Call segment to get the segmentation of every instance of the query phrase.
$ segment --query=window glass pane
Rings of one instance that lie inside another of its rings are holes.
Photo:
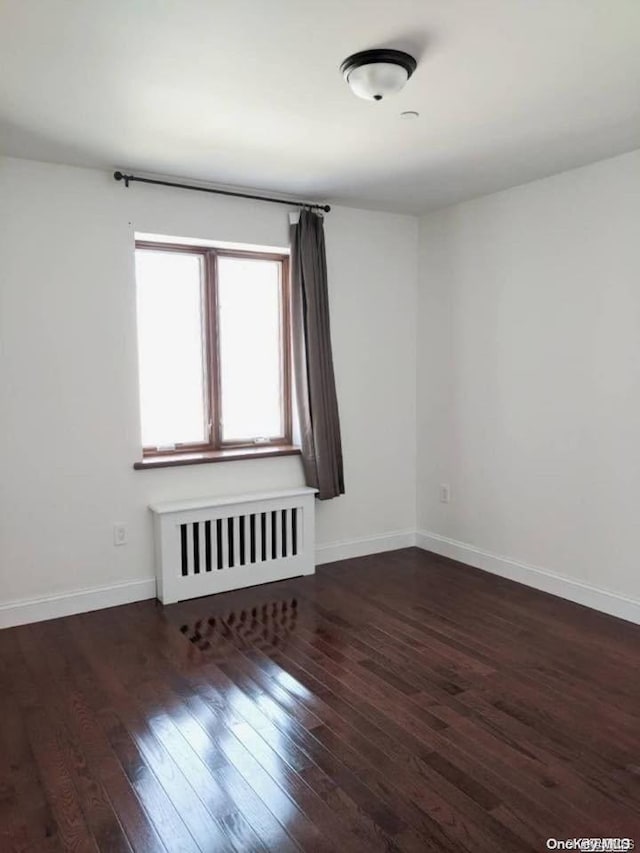
[[[202,442],[207,440],[202,324],[202,259],[197,255],[138,249],[136,255],[137,305],[142,441],[144,447],[156,447],[181,443]]]
[[[218,294],[221,401],[223,420],[222,436],[224,441],[280,437],[284,435],[282,411],[280,272],[281,264],[275,261],[219,256],[218,261]]]

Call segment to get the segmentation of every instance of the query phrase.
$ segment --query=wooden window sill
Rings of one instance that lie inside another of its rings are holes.
[[[253,447],[242,447],[211,451],[180,453],[148,456],[134,463],[133,468],[138,470],[224,462],[228,461],[296,455],[300,454],[300,448],[290,445],[265,446],[260,445]]]

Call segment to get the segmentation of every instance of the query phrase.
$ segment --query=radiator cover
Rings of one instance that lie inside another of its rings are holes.
[[[155,556],[158,598],[165,604],[315,572],[315,545],[314,502],[315,489],[305,487],[296,489],[217,498],[207,498],[155,504],[150,507],[154,517]]]

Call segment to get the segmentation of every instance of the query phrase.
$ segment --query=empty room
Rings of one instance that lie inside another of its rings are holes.
[[[632,0],[0,0],[0,853],[222,853],[228,851],[351,853],[535,853],[549,850],[631,851],[640,844],[640,3]]]

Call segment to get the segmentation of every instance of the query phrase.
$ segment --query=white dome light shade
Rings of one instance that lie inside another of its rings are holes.
[[[342,63],[341,70],[345,79],[354,93],[364,99],[378,101],[400,91],[404,86],[415,69],[417,64],[413,57],[403,52],[389,49],[380,49],[360,52],[349,57]]]
[[[405,69],[400,66],[389,63],[372,63],[355,69],[349,74],[347,81],[353,92],[359,97],[369,100],[380,100],[401,90],[408,80],[408,75]]]

